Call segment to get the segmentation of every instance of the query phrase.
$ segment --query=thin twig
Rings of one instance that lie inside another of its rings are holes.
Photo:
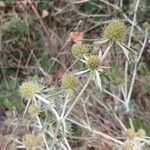
[[[67,118],[67,120],[75,124],[84,129],[87,129],[88,131],[93,133],[99,135],[108,140],[110,140],[120,145],[124,145],[122,144],[124,143],[114,138],[99,131],[97,131],[93,129],[78,122],[74,120]]]
[[[46,34],[47,38],[50,43],[50,44],[54,50],[55,48],[56,50],[55,44],[54,46],[53,38],[51,38],[54,33],[51,29],[47,29],[47,28],[42,19],[37,10],[33,4],[31,0],[27,0],[29,5],[30,5],[32,9],[40,23],[43,29],[45,34]]]
[[[133,23],[135,24],[132,24],[129,36],[128,45],[129,48],[131,45],[131,41],[133,33],[134,28],[136,21],[137,12],[140,0],[137,0],[136,2],[134,14],[133,19]],[[129,63],[130,62],[126,61],[125,68],[125,100],[128,101],[126,100],[128,96],[128,71]],[[129,102],[127,103],[126,104],[128,110],[128,106],[127,106]]]

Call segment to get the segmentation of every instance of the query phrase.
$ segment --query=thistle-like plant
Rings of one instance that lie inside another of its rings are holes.
[[[109,51],[115,43],[122,49],[124,54],[128,60],[130,60],[129,57],[129,52],[130,52],[135,54],[136,52],[132,49],[128,47],[123,43],[125,39],[127,32],[127,30],[125,24],[119,20],[112,20],[104,29],[103,36],[103,40],[98,41],[95,43],[99,43],[101,44],[106,42],[108,43],[108,47],[105,51],[103,56],[103,60],[105,58]]]
[[[123,150],[143,150],[148,143],[149,146],[150,142],[149,137],[146,136],[146,134],[145,130],[141,129],[139,129],[136,133],[134,129],[128,129],[127,132],[127,139],[124,144],[123,146]]]
[[[29,149],[36,149],[41,148],[43,144],[43,140],[41,136],[40,135],[36,135],[28,133],[24,135],[23,138],[22,143],[24,147],[24,148]]]
[[[87,54],[88,50],[87,47],[83,44],[79,42],[79,43],[74,44],[72,47],[71,51],[73,55],[76,59],[78,59],[82,57]]]
[[[28,109],[29,115],[33,118],[34,118],[40,113],[40,109],[36,106],[34,105],[30,105],[29,110]]]
[[[20,95],[23,96],[21,97],[27,99],[25,100],[29,100],[34,99],[32,98],[36,96],[36,94],[40,94],[42,89],[39,85],[38,83],[34,82],[26,81],[28,82],[23,82],[21,86],[20,87],[19,92],[20,90]]]
[[[110,22],[108,26],[105,27],[103,35],[103,38],[109,41],[110,42],[123,42],[125,38],[126,34],[127,30],[126,32],[126,28],[124,24],[124,23],[118,20],[114,20]]]
[[[79,75],[81,75],[85,73],[88,73],[89,72],[92,77],[92,79],[95,83],[100,89],[102,92],[102,84],[101,75],[105,74],[104,73],[104,69],[108,68],[110,68],[102,65],[101,55],[101,51],[100,50],[99,55],[92,55],[92,54],[89,56],[84,56],[84,58],[83,59],[79,59],[84,63],[85,63],[86,67],[87,68],[83,70],[76,73],[74,74]]]
[[[93,125],[88,117],[88,114],[86,110],[85,104],[83,104],[84,113],[85,113],[85,120],[78,118],[75,113],[71,113],[77,103],[82,99],[82,96],[91,82],[92,80],[99,87],[100,91],[104,91],[114,98],[114,100],[119,99],[119,101],[125,104],[125,100],[126,99],[122,100],[117,96],[113,93],[106,91],[102,86],[102,75],[105,75],[105,69],[111,68],[104,65],[104,59],[107,55],[113,44],[120,46],[129,61],[129,51],[132,52],[134,51],[123,44],[126,36],[126,27],[123,22],[118,20],[114,20],[107,25],[104,30],[103,35],[104,40],[98,43],[103,43],[108,42],[108,46],[102,56],[102,53],[100,49],[98,54],[88,53],[87,54],[88,50],[86,46],[80,42],[73,45],[71,51],[76,60],[75,62],[81,61],[84,65],[85,69],[78,68],[80,71],[69,73],[65,73],[62,78],[61,86],[61,90],[56,94],[58,99],[55,104],[54,108],[51,102],[53,93],[51,96],[48,92],[44,92],[39,84],[32,82],[23,82],[20,88],[20,92],[23,98],[29,101],[26,108],[28,108],[30,101],[32,104],[28,110],[29,115],[35,119],[34,124],[38,131],[40,130],[42,137],[40,141],[39,140],[40,138],[35,135],[30,134],[26,134],[23,138],[23,148],[32,149],[36,149],[37,143],[44,142],[44,147],[46,150],[61,149],[71,149],[66,135],[68,134],[67,129],[68,124],[74,124],[86,130],[95,135],[101,136],[106,139],[110,140],[117,144],[120,149],[118,150],[142,150],[146,144],[150,144],[150,138],[146,136],[145,130],[141,129],[136,132],[133,126],[131,124],[131,129],[127,129],[121,120],[114,115],[119,123],[126,134],[121,140],[117,137],[110,136],[100,131],[97,131]],[[87,74],[88,78],[84,84],[78,87],[78,83],[75,75],[81,75],[83,74]],[[46,108],[44,112],[47,116],[41,117],[39,114],[39,109]],[[109,107],[98,100],[99,105],[100,103],[109,113]],[[49,110],[55,115],[52,116],[53,124],[49,120]],[[125,94],[124,89],[121,89],[124,97]],[[70,101],[70,97],[73,97],[73,101]],[[74,62],[68,70],[75,64]],[[79,106],[82,106],[81,102]],[[89,95],[87,94],[89,99]]]
[[[72,74],[67,74],[63,76],[62,81],[62,86],[61,84],[62,89],[68,92],[72,92],[71,93],[76,91],[77,87],[77,82],[75,76]]]

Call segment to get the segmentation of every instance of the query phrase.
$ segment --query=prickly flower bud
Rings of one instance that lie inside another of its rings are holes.
[[[68,90],[75,91],[77,87],[77,82],[73,74],[68,74],[64,75],[64,76],[62,80],[62,87],[64,90]]]
[[[133,145],[129,143],[127,143],[123,146],[123,150],[134,150],[133,147]]]
[[[123,22],[122,22],[118,20],[114,20],[108,24],[104,30],[103,36],[106,40],[107,39],[112,42],[116,42],[114,41],[120,42],[124,40],[125,38],[126,32],[126,28]]]
[[[42,146],[43,142],[42,138],[43,137],[32,134],[25,134],[23,137],[23,145],[28,149],[36,149],[41,146]]]
[[[29,107],[29,111],[28,111],[31,117],[36,117],[36,115],[38,115],[40,111],[39,108],[33,105],[32,105]]]
[[[99,69],[101,65],[101,61],[99,57],[95,55],[91,55],[91,57],[90,55],[87,61],[87,66],[90,70],[95,71],[93,70],[98,70]]]
[[[21,85],[19,90],[22,97],[26,99],[31,99],[37,94],[41,92],[41,88],[40,87],[37,83],[31,82],[23,82],[22,85]]]
[[[127,136],[129,140],[133,140],[136,136],[136,134],[134,130],[132,129],[128,129],[127,132]]]
[[[136,134],[137,137],[139,138],[143,138],[147,135],[146,134],[145,130],[141,129],[140,128]]]
[[[81,43],[77,43],[72,46],[72,50],[71,50],[74,57],[76,58],[80,58],[85,54],[87,53],[87,49],[86,46]]]

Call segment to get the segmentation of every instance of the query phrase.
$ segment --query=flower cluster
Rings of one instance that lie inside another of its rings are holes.
[[[29,107],[29,111],[28,111],[30,115],[33,119],[35,117],[39,114],[40,110],[40,109],[34,105],[32,105]]]
[[[95,71],[93,70],[98,70],[101,66],[101,61],[99,57],[95,55],[91,55],[91,57],[90,55],[87,61],[87,66],[89,69]]]
[[[72,74],[68,74],[64,75],[64,76],[62,80],[62,89],[66,90],[75,91],[76,91],[77,86],[77,82],[75,76]]]
[[[25,134],[22,140],[23,148],[32,149],[39,149],[42,145],[44,139],[45,147],[48,149],[50,141],[47,144],[47,138],[52,138],[52,148],[49,149],[55,149],[54,147],[59,140],[59,135],[64,137],[66,130],[67,126],[65,120],[69,121],[72,119],[67,118],[70,114],[76,104],[81,98],[83,94],[91,82],[95,84],[101,92],[103,91],[109,93],[112,97],[117,98],[125,105],[125,102],[113,94],[106,91],[102,85],[103,76],[107,77],[105,70],[111,68],[104,65],[104,59],[113,45],[115,43],[120,46],[128,60],[129,58],[128,54],[131,49],[125,46],[122,42],[124,41],[126,34],[126,29],[125,24],[118,20],[113,20],[105,29],[103,34],[104,42],[108,42],[108,46],[102,55],[102,50],[98,50],[97,54],[93,53],[88,53],[88,49],[84,44],[80,42],[73,45],[71,51],[76,60],[66,72],[77,62],[81,62],[79,63],[83,68],[74,72],[69,73],[65,73],[62,78],[60,91],[55,93],[51,91],[52,95],[48,95],[49,90],[46,89],[42,90],[42,88],[38,83],[34,82],[23,82],[19,90],[22,97],[29,101],[28,102],[26,107],[25,112],[28,111],[28,114],[37,121],[36,124],[40,130],[40,133],[45,127],[45,123],[42,122],[44,117],[40,119],[39,111],[40,113],[41,108],[44,108],[42,102],[47,105],[47,110],[52,112],[55,117],[55,120],[57,125],[56,127],[54,123],[50,128],[56,128],[55,132],[49,130],[45,132],[43,132],[42,137],[32,134]],[[92,132],[97,133],[107,139],[107,138],[121,145],[121,150],[141,150],[146,144],[150,144],[149,140],[146,136],[145,130],[141,129],[136,132],[134,129],[127,129],[125,140],[123,141],[107,136],[100,132]],[[78,84],[77,80],[76,75],[81,75],[85,74],[89,77],[83,86],[79,93],[77,93],[78,89]],[[59,94],[57,93],[62,93],[58,97],[60,96],[64,101],[59,102],[53,105],[50,97]],[[75,121],[76,124],[86,129],[96,131],[93,129],[85,126]],[[64,139],[65,145],[61,144],[63,147],[67,145],[70,150],[69,144],[65,138]],[[70,99],[75,99],[71,105]],[[105,107],[103,108],[109,109],[105,105],[101,104]],[[70,106],[68,109],[68,104]]]
[[[26,82],[23,82],[21,86],[20,87],[20,93],[23,99],[24,98],[28,100],[33,98],[34,96],[35,98],[35,95],[40,93],[41,92],[41,88],[38,84],[34,82],[28,82],[30,81]]]
[[[118,20],[112,20],[114,21],[110,22],[108,26],[106,26],[104,31],[103,36],[106,40],[107,39],[112,42],[117,42],[115,41],[120,42],[121,42],[125,39],[126,33],[126,28],[123,22],[122,22]]]
[[[41,136],[38,136],[33,134],[27,133],[29,134],[25,134],[23,137],[23,141],[22,139],[23,145],[24,146],[26,147],[24,148],[31,149],[38,149],[41,145],[42,147],[43,141],[43,140]]]
[[[127,132],[127,140],[126,140],[124,145],[123,146],[123,150],[142,150],[146,144],[150,144],[150,142],[148,138],[147,136],[146,138],[146,134],[145,130],[141,129],[140,129],[136,132],[135,133],[134,129],[128,129]]]
[[[77,43],[72,46],[72,50],[71,50],[74,57],[78,59],[79,58],[83,57],[87,52],[87,47],[81,43]]]

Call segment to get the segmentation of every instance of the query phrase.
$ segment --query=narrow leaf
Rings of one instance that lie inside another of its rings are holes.
[[[100,89],[101,93],[102,91],[102,84],[100,76],[98,72],[96,70],[96,80],[97,84]]]
[[[129,51],[134,54],[139,54],[134,50],[135,49],[129,48],[125,45],[123,44],[125,43],[119,43]]]
[[[89,69],[85,69],[87,70],[83,70],[73,74],[77,75],[81,75],[89,71]]]
[[[96,41],[95,40],[94,44],[102,44],[107,42],[109,40],[107,39],[100,39]]]
[[[125,55],[128,60],[129,61],[130,61],[129,58],[129,51],[122,45],[118,42],[117,43],[121,48],[123,51]]]

